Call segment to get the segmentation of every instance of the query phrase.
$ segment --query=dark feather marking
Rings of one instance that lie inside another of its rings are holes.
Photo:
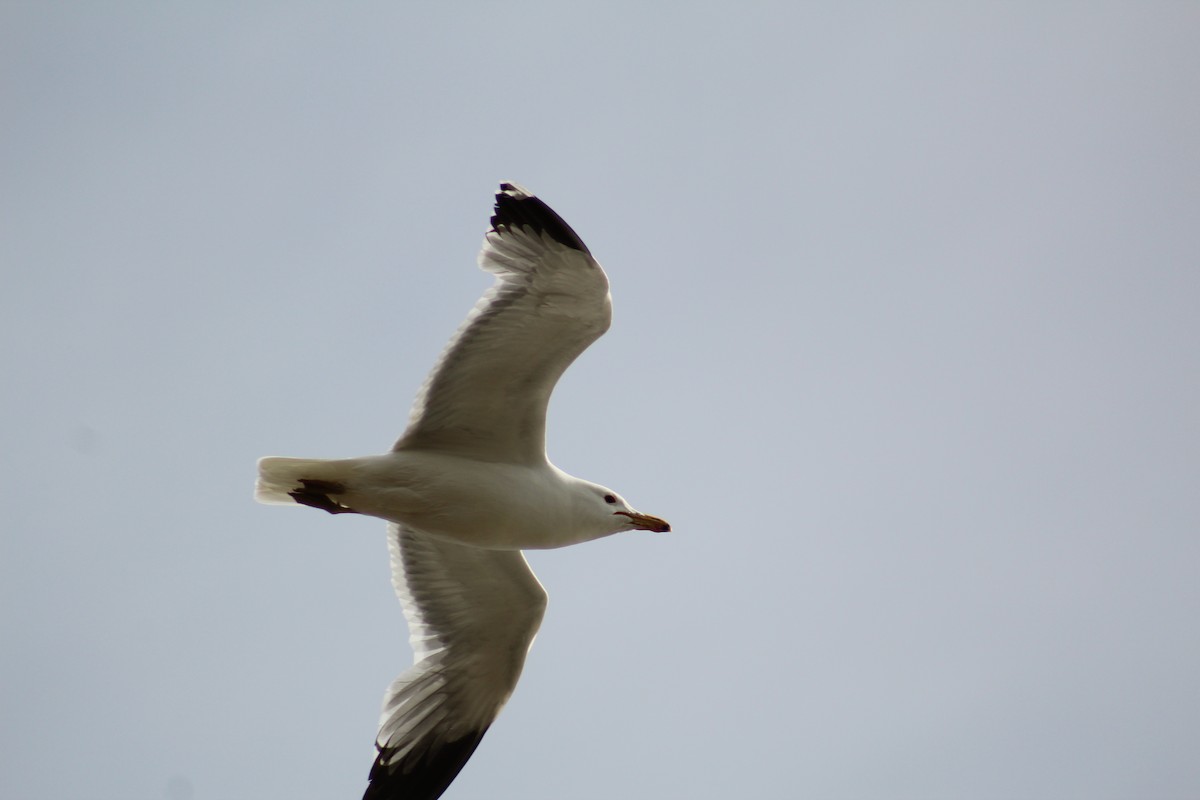
[[[442,795],[470,758],[488,728],[484,728],[460,739],[439,744],[435,750],[418,750],[419,755],[410,753],[398,763],[390,765],[383,763],[387,752],[381,752],[371,769],[368,787],[362,800],[435,800]]]
[[[301,478],[299,481],[304,487],[304,491],[317,492],[330,495],[344,493],[346,490],[345,485],[339,482],[326,480]]]
[[[556,241],[568,247],[590,254],[590,252],[576,233],[560,216],[541,200],[519,185],[510,183],[501,183],[501,192],[497,193],[495,200],[495,212],[490,221],[492,230],[499,232],[502,226],[507,227],[514,225],[524,226],[549,236]]]
[[[330,495],[345,493],[345,486],[338,482],[315,479],[299,479],[304,488],[288,492],[289,496],[297,503],[322,510],[332,514],[347,513],[359,513],[348,507],[340,504],[331,499]]]

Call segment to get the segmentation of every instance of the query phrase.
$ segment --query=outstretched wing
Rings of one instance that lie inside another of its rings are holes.
[[[516,184],[503,183],[496,197],[495,212],[479,258],[481,268],[496,275],[496,282],[481,298],[448,345],[415,400],[408,427],[394,449],[436,449],[482,460],[532,464],[545,460],[545,417],[549,398],[558,379],[579,354],[608,329],[612,316],[607,277],[574,231],[542,201]]]
[[[377,743],[378,753],[363,800],[432,800],[440,796],[463,767],[515,687],[546,606],[546,594],[520,551],[478,549],[436,539],[393,523],[389,535],[393,583],[409,623],[415,663],[392,683],[385,697]]]

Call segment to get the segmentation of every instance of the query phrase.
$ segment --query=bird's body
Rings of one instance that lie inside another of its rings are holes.
[[[362,514],[388,520],[393,582],[410,627],[415,664],[396,679],[386,694],[366,800],[431,800],[438,798],[458,773],[514,689],[546,605],[546,594],[520,551],[568,546],[627,530],[669,531],[666,521],[635,511],[613,490],[569,475],[551,464],[545,453],[545,414],[555,383],[572,361],[610,326],[611,308],[607,277],[574,231],[543,202],[515,184],[502,184],[479,264],[498,277],[453,338],[418,395],[406,431],[388,454],[333,460],[261,458],[256,496],[261,502],[306,505],[332,513]]]
[[[573,477],[546,461],[533,465],[480,461],[453,454],[415,450],[402,450],[380,455],[325,461],[271,457],[260,460],[261,477],[256,494],[260,502],[293,504],[298,502],[288,494],[306,481],[339,487],[327,496],[349,511],[411,526],[424,534],[465,545],[488,549],[549,549],[575,544],[609,535],[615,531],[599,523],[609,521],[587,513],[587,506],[580,499],[608,492],[602,487]]]

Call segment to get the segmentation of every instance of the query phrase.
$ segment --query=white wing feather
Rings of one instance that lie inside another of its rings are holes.
[[[545,461],[545,418],[549,398],[560,376],[575,358],[608,329],[612,319],[607,275],[565,223],[541,201],[508,183],[497,197],[497,211],[479,257],[481,268],[496,275],[496,283],[486,292],[453,337],[416,398],[407,429],[394,449],[434,449],[487,461],[533,464]]]
[[[409,624],[415,664],[396,679],[385,696],[377,744],[378,754],[365,798],[436,797],[458,773],[514,689],[546,607],[547,595],[519,551],[486,550],[446,542],[394,524],[388,528],[393,583]]]

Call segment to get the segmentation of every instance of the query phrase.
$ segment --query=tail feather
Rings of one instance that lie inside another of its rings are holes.
[[[343,476],[345,462],[338,460],[306,459],[279,457],[265,457],[258,460],[258,478],[255,490],[255,498],[259,503],[291,505],[297,503],[289,493],[303,488],[302,479],[338,482]]]

